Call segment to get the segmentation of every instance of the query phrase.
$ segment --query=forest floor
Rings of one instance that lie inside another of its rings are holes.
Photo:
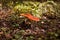
[[[42,16],[41,21],[37,22],[34,21],[30,23],[30,21],[24,21],[21,23],[19,24],[19,27],[18,24],[16,24],[17,27],[14,27],[14,25],[12,26],[12,25],[14,22],[11,21],[7,21],[3,19],[0,19],[0,40],[60,40],[60,17],[54,17],[54,18],[51,18],[53,16],[49,17],[45,15]],[[7,11],[6,9],[2,9],[2,10],[0,10],[0,18],[5,18],[5,16],[8,16],[7,14],[4,13],[9,13],[9,12],[12,12],[12,10],[9,9]],[[29,23],[30,23],[30,24]]]

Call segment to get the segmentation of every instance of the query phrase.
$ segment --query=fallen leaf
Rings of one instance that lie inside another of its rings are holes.
[[[0,35],[4,33],[2,32],[0,32]]]
[[[10,34],[5,34],[6,38],[12,38]]]

